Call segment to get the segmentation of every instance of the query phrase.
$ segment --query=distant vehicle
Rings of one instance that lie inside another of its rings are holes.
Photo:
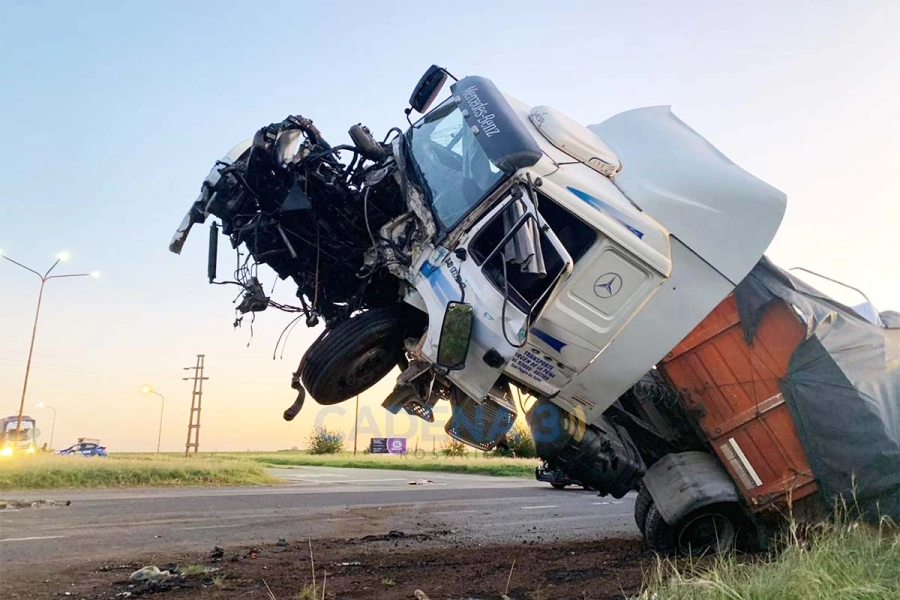
[[[537,480],[550,483],[553,488],[558,489],[563,489],[568,486],[579,486],[589,491],[590,487],[575,479],[566,474],[558,465],[552,465],[544,460],[540,466],[535,468],[535,475]]]
[[[108,455],[106,447],[99,444],[99,439],[79,438],[78,443],[67,448],[56,451],[55,454],[60,455],[75,455],[89,457],[107,457]]]
[[[15,432],[17,426],[18,418],[17,414],[0,420],[0,455],[5,456],[10,456],[15,452],[25,452],[29,454],[34,454],[36,450],[35,445],[36,439],[40,435],[40,431],[36,427],[36,420],[26,415],[22,415],[19,435],[17,440]]]

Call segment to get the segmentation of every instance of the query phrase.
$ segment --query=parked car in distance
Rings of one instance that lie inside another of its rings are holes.
[[[546,461],[543,461],[541,466],[535,468],[535,475],[537,480],[550,483],[554,489],[563,489],[568,486],[579,486],[587,490],[591,490],[592,488],[569,476],[558,466],[552,465]]]
[[[73,456],[77,455],[87,457],[108,457],[107,450],[105,446],[100,445],[99,440],[83,438],[79,438],[79,442],[67,448],[56,451],[55,454],[60,455]]]

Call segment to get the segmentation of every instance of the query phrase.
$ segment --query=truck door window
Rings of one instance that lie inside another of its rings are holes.
[[[530,246],[526,248],[521,242],[527,242],[527,234],[524,228],[531,227],[538,231],[533,215],[521,220],[514,201],[483,229],[468,248],[477,265],[481,265],[485,275],[501,293],[509,292],[509,301],[526,315],[539,309],[546,294],[566,268],[566,262],[543,231],[539,235],[539,249],[543,264],[543,273],[539,273]],[[504,248],[498,248],[502,243]]]
[[[552,229],[575,263],[582,257],[595,242],[597,238],[597,233],[595,229],[588,225],[545,195],[538,191],[538,212],[544,220]]]

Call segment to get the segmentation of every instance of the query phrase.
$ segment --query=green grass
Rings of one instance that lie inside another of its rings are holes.
[[[534,468],[540,463],[537,459],[516,459],[493,457],[486,457],[482,453],[473,451],[466,457],[445,457],[439,453],[425,452],[419,450],[418,458],[412,450],[407,455],[372,455],[359,453],[356,457],[347,452],[331,455],[312,455],[302,451],[288,452],[226,454],[224,456],[246,459],[273,466],[321,466],[353,468],[412,470],[474,474],[497,476],[534,478]]]
[[[758,600],[779,598],[799,600],[872,600],[900,598],[900,532],[887,522],[874,527],[838,520],[837,524],[820,526],[800,536],[796,527],[778,551],[764,558],[729,555],[685,565],[660,558],[646,588],[639,597],[643,600]]]
[[[0,490],[84,488],[109,487],[208,485],[245,485],[278,483],[278,479],[266,474],[263,465],[256,461],[214,456],[193,456],[188,458],[172,455],[114,455],[107,458],[92,458],[57,456],[25,456],[0,459]]]
[[[466,457],[450,457],[420,452],[418,459],[413,452],[403,456],[342,453],[334,455],[314,455],[298,451],[291,452],[229,453],[211,454],[203,453],[185,458],[179,454],[114,454],[107,458],[92,458],[53,456],[20,456],[0,460],[0,491],[31,489],[59,489],[119,487],[210,485],[250,485],[279,483],[279,479],[266,473],[264,467],[305,466],[320,466],[433,471],[533,478],[536,460],[488,457],[474,451]]]

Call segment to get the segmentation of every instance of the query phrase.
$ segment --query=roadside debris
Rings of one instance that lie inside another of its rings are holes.
[[[434,481],[426,479],[418,479],[416,480],[410,481],[409,480],[408,485],[423,485],[434,484]]]
[[[408,537],[406,533],[402,531],[396,530],[390,530],[387,534],[377,535],[373,534],[371,535],[367,535],[361,538],[362,541],[383,541],[395,539],[399,539]]]
[[[134,563],[128,563],[130,564],[109,565],[105,565],[98,568],[97,571],[99,573],[119,571],[134,571],[139,565]],[[167,567],[163,570],[169,570]]]
[[[139,582],[158,583],[167,580],[172,574],[168,571],[162,571],[156,566],[152,565],[150,566],[146,566],[132,573],[129,579],[134,582]]]
[[[284,547],[288,546],[288,543],[285,538],[281,538],[277,541],[276,546],[280,547]]]
[[[224,555],[224,551],[221,547],[215,546],[209,556],[213,559],[221,559]]]
[[[17,510],[27,508],[47,508],[57,506],[57,502],[50,500],[0,500],[0,510]],[[66,505],[70,505],[70,500]]]

